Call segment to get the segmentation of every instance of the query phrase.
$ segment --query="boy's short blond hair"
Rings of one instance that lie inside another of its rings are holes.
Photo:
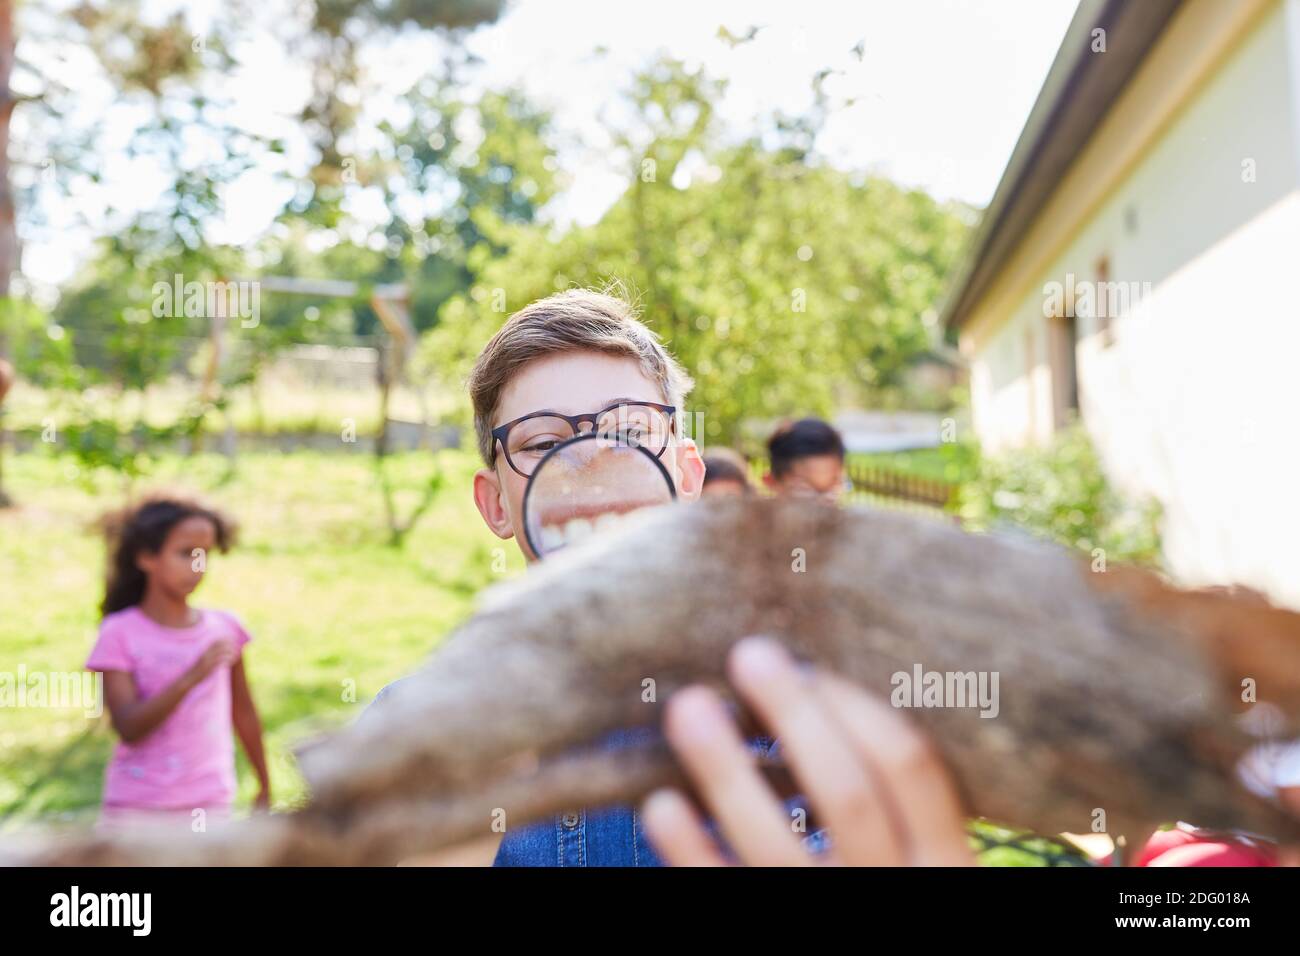
[[[637,359],[645,375],[657,384],[665,403],[680,409],[694,382],[661,343],[655,333],[638,320],[635,308],[622,297],[585,289],[571,289],[534,302],[515,313],[491,339],[478,357],[468,382],[479,449],[484,462],[491,467],[495,461],[494,439],[490,433],[502,392],[517,372],[537,358],[566,352],[586,350]]]

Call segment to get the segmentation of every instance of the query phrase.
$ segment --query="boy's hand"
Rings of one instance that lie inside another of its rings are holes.
[[[232,640],[228,638],[220,638],[207,647],[201,656],[190,669],[187,675],[194,684],[202,680],[217,667],[232,665],[237,658],[236,648]]]
[[[715,692],[703,687],[686,688],[669,700],[665,721],[666,736],[740,862],[755,865],[808,865],[819,862],[847,865],[973,865],[961,807],[946,770],[926,738],[891,707],[832,674],[802,671],[779,643],[751,637],[735,645],[728,662],[730,680],[748,706],[780,741],[782,754],[830,837],[832,851],[819,860],[804,849],[781,802],[762,778],[737,728]],[[646,828],[660,855],[671,865],[724,865],[728,862],[688,800],[677,791],[663,789],[647,798],[643,812]]]

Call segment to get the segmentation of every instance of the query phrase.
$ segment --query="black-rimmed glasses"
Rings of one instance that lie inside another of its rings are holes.
[[[543,457],[555,446],[581,433],[585,424],[595,434],[616,436],[622,441],[642,447],[658,460],[667,448],[674,428],[675,407],[651,402],[617,402],[595,412],[570,416],[550,411],[534,412],[494,428],[490,433],[504,452],[509,466],[522,477],[530,478]]]

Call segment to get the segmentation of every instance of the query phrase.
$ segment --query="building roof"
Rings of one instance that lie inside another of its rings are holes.
[[[1184,0],[1082,0],[1072,21],[992,199],[972,237],[951,282],[939,314],[944,327],[960,329],[1068,170]],[[1093,53],[1094,30],[1105,30],[1105,53]]]

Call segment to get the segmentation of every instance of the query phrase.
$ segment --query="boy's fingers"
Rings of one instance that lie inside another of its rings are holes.
[[[904,839],[897,832],[888,807],[882,801],[880,782],[872,779],[872,770],[856,745],[818,696],[818,687],[777,642],[762,638],[749,638],[738,643],[728,659],[729,676],[745,700],[781,743],[782,755],[834,841],[836,858],[843,862],[869,862],[873,865],[896,865],[903,862]]]
[[[709,867],[729,865],[705,827],[704,823],[686,798],[677,791],[664,789],[652,793],[643,804],[641,815],[648,835],[660,857],[670,866],[686,866]]]
[[[912,865],[946,866],[971,865],[975,862],[965,829],[965,815],[946,766],[925,735],[894,708],[837,675],[819,671],[816,680],[831,711],[864,756],[877,769],[879,778],[890,791],[891,801],[901,818],[907,841],[907,862]]]
[[[809,865],[810,859],[799,843],[782,808],[760,774],[752,756],[717,694],[705,687],[690,687],[678,692],[668,702],[664,725],[665,735],[737,857],[749,865]]]

